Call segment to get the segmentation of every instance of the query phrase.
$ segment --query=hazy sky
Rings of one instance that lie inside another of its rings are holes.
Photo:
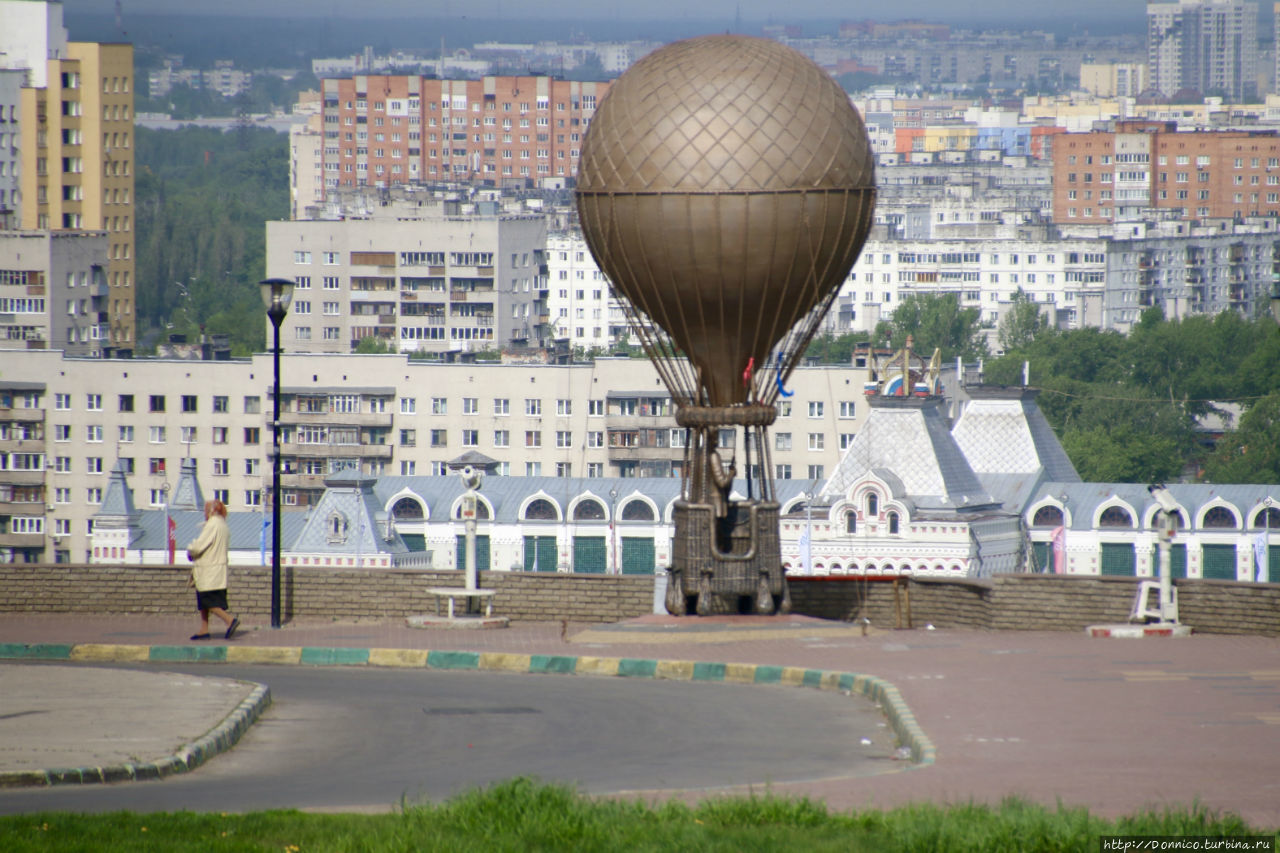
[[[308,0],[120,0],[126,18],[130,12],[149,12],[207,14],[250,14],[317,17],[377,16],[382,17],[452,17],[524,19],[546,17],[568,20],[578,19],[651,20],[655,18],[732,19],[739,11],[744,20],[797,21],[807,19],[859,19],[896,20],[918,16],[961,24],[966,20],[992,21],[1006,18],[1013,25],[1021,19],[1076,19],[1085,28],[1091,18],[1144,20],[1145,3],[1140,0],[1077,0],[1065,4],[1040,0],[895,0],[891,3],[839,2],[828,0],[646,0],[444,0]],[[63,0],[67,16],[83,10],[111,14],[116,0]]]

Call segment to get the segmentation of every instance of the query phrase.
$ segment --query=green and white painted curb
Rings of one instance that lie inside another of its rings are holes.
[[[34,644],[0,643],[0,659],[81,662],[215,663],[420,668],[443,670],[605,676],[813,688],[865,696],[882,708],[900,744],[909,748],[915,768],[932,765],[937,751],[894,684],[872,675],[773,665],[628,658],[410,649],[215,645],[199,646],[88,644]],[[0,773],[0,787],[158,778],[193,768],[235,744],[271,701],[268,687],[261,685],[214,730],[168,759],[152,764],[124,765],[120,767]]]
[[[232,748],[272,702],[268,685],[256,684],[250,694],[216,726],[200,738],[181,747],[175,754],[153,762],[130,762],[116,765],[58,768],[24,771],[0,771],[0,788],[39,787],[68,784],[109,783],[160,779],[173,774],[193,770],[211,758]],[[146,646],[69,645],[47,644],[30,645],[0,644],[0,659],[130,662],[173,659],[151,656]]]

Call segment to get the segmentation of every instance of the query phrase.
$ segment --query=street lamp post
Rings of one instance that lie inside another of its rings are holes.
[[[272,437],[273,442],[272,527],[271,627],[281,628],[281,492],[280,403],[281,399],[280,338],[280,327],[287,313],[295,284],[291,279],[269,278],[260,282],[261,295],[274,331],[273,362],[273,406]]]
[[[609,492],[610,502],[610,546],[612,566],[610,571],[615,574],[620,574],[617,556],[616,501],[618,491],[616,487],[611,487]]]

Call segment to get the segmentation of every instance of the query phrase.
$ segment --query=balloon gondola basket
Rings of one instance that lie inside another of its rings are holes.
[[[724,518],[716,518],[714,506],[679,500],[674,505],[675,534],[666,603],[667,610],[674,615],[719,615],[749,613],[765,615],[790,612],[790,600],[781,563],[779,532],[779,505],[773,501],[734,501],[729,504]]]

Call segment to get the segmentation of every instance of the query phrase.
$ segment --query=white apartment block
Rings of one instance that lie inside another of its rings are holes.
[[[308,218],[308,209],[317,207],[324,202],[322,116],[314,114],[301,118],[296,118],[289,130],[290,158],[290,218],[294,220]]]
[[[611,358],[569,365],[425,362],[402,355],[310,355],[286,351],[281,360],[281,413],[282,503],[295,508],[318,500],[325,476],[351,467],[372,475],[418,476],[443,474],[461,458],[480,462],[499,475],[539,477],[678,477],[683,463],[684,431],[676,425],[669,395],[648,360]],[[203,491],[237,511],[260,509],[270,497],[273,366],[269,353],[243,360],[75,359],[54,350],[8,349],[0,355],[0,561],[89,560],[91,525],[116,460],[123,460],[139,509],[163,507],[184,459],[192,459]],[[866,368],[826,366],[796,369],[771,434],[774,474],[779,479],[825,480],[855,436],[869,408],[862,394]],[[730,429],[720,442],[743,474],[759,460]]]
[[[596,263],[581,233],[575,230],[550,234],[547,241],[548,281],[548,303],[555,339],[568,339],[571,347],[587,350],[609,348],[616,340],[612,333],[613,302],[611,285]]]
[[[1128,332],[1148,307],[1158,306],[1171,318],[1233,310],[1250,317],[1264,309],[1275,263],[1277,234],[1274,220],[1252,219],[1242,223],[1217,222],[1194,228],[1184,223],[1126,223],[1113,229],[1079,228],[1070,230],[1025,226],[970,239],[915,240],[886,238],[882,229],[870,239],[842,288],[836,311],[836,332],[871,331],[909,294],[954,293],[963,307],[980,309],[982,322],[996,325],[1019,289],[1036,302],[1053,326],[1065,329],[1094,326]]]
[[[351,351],[363,339],[373,337],[402,352],[438,353],[497,349],[516,343],[539,344],[548,338],[546,243],[546,222],[542,216],[503,213],[492,203],[464,205],[425,199],[419,204],[397,202],[372,209],[367,218],[267,222],[267,276],[289,278],[297,282],[292,305],[280,332],[285,351],[338,353]]]

